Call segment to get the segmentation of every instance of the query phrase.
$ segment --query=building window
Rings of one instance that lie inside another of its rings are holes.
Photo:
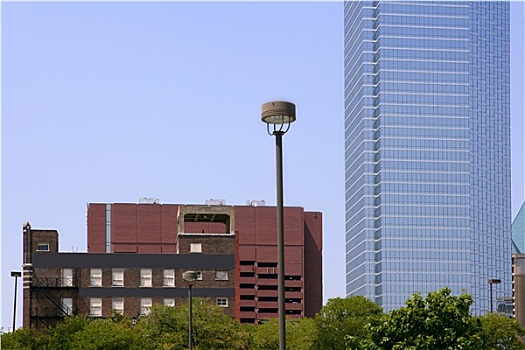
[[[116,287],[120,287],[124,286],[124,269],[117,268],[113,268],[115,269],[112,269],[112,286]]]
[[[140,315],[143,316],[148,315],[151,309],[152,303],[152,299],[150,298],[141,298],[140,303]]]
[[[124,298],[122,297],[113,297],[112,302],[112,310],[121,314],[124,314]]]
[[[202,273],[201,271],[198,271],[196,272],[197,276],[197,280],[203,280]]]
[[[37,243],[36,251],[49,251],[49,243],[45,242],[41,242]]]
[[[223,281],[228,280],[228,272],[226,271],[216,271],[216,275],[215,279]]]
[[[90,274],[90,286],[93,287],[101,287],[102,285],[102,269],[94,268],[92,268]]]
[[[166,287],[175,287],[175,273],[174,269],[165,269],[164,272],[163,286]]]
[[[217,298],[216,301],[216,305],[222,307],[228,307],[228,299],[226,298]]]
[[[62,308],[63,314],[64,316],[68,316],[72,314],[73,308],[73,299],[71,298],[63,298],[62,301]]]
[[[191,243],[190,246],[190,253],[202,253],[202,244],[200,243]]]
[[[152,287],[152,270],[150,269],[141,269],[140,272],[140,286],[143,287]]]
[[[171,298],[168,298],[164,299],[164,305],[167,306],[174,307],[175,305],[175,299]]]
[[[62,286],[69,287],[73,286],[73,269],[66,268],[62,270]]]
[[[95,317],[101,317],[102,315],[102,299],[100,298],[91,298],[90,301],[90,316]]]

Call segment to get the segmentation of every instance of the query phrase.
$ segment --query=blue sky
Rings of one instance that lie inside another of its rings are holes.
[[[284,138],[284,181],[285,203],[324,213],[324,299],[344,295],[345,265],[344,236],[343,33],[343,4],[339,2],[197,2],[124,3],[120,2],[58,3],[2,2],[2,327],[9,328],[12,322],[13,281],[8,271],[22,269],[22,222],[29,221],[33,228],[58,229],[60,236],[60,249],[86,251],[86,204],[92,202],[138,202],[140,197],[156,197],[163,203],[203,203],[207,199],[225,199],[227,204],[242,205],[252,199],[264,199],[268,205],[275,205],[275,164],[274,141],[260,120],[260,107],[263,102],[281,99],[292,101],[297,105],[297,120]],[[512,42],[513,214],[524,200],[523,178],[523,109],[523,33],[524,3],[512,2]],[[22,322],[20,306],[16,324]]]

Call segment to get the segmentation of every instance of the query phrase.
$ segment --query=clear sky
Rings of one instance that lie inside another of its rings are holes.
[[[260,120],[260,107],[263,102],[281,99],[297,104],[297,120],[284,138],[284,179],[285,205],[302,206],[307,210],[324,212],[324,299],[345,295],[343,36],[343,2],[196,2],[125,3],[121,2],[59,3],[2,2],[2,312],[1,327],[11,327],[14,283],[8,271],[22,269],[22,223],[29,220],[33,228],[58,229],[61,251],[86,251],[86,204],[92,202],[137,202],[141,196],[159,198],[161,203],[203,204],[206,199],[226,199],[226,204],[241,205],[252,199],[264,199],[268,205],[275,205],[275,158],[274,141]],[[523,2],[512,2],[512,38],[513,216],[523,201],[524,137]],[[19,283],[17,324],[21,326],[21,287]]]

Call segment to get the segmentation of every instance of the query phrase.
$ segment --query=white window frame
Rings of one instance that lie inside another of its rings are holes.
[[[122,297],[113,297],[112,300],[112,310],[117,312],[123,315],[124,313],[124,298]]]
[[[165,298],[164,301],[164,306],[175,307],[175,299],[173,298]]]
[[[50,250],[50,246],[49,242],[38,242],[36,246],[36,251],[45,251],[49,252]],[[46,248],[43,247],[46,246]],[[44,249],[41,249],[42,248]]]
[[[73,285],[73,269],[69,268],[65,268],[63,269],[62,270],[62,281],[61,285],[65,287],[72,287]]]
[[[197,276],[196,280],[203,280],[203,276],[202,271],[196,271]]]
[[[102,287],[102,269],[100,268],[92,268],[90,271],[90,287]]]
[[[124,269],[122,268],[113,268],[112,271],[112,287],[124,287]]]
[[[100,298],[91,298],[90,301],[90,316],[93,317],[102,317],[102,299]]]
[[[216,271],[216,273],[215,280],[222,281],[227,281],[229,280],[229,276],[228,271],[220,270],[222,271]]]
[[[64,316],[68,316],[72,314],[73,312],[73,299],[71,298],[62,298],[62,304],[63,314]]]
[[[202,253],[202,244],[200,243],[190,243],[190,253]]]
[[[175,270],[173,269],[164,269],[163,274],[163,287],[175,287]]]
[[[227,298],[220,297],[216,298],[216,305],[220,307],[228,307],[228,298]]]
[[[152,299],[150,298],[141,298],[140,301],[140,314],[141,316],[145,316],[149,314],[151,310],[152,304]]]
[[[140,287],[152,287],[152,269],[141,269],[140,272]]]

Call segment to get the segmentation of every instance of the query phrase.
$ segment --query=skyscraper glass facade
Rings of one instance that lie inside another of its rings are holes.
[[[518,253],[522,254],[525,253],[525,203],[523,203],[520,210],[514,219],[511,226],[512,234],[512,240],[514,245],[513,248],[513,253]]]
[[[387,311],[404,305],[405,299],[415,292],[425,293],[448,286],[457,295],[464,290],[473,295],[475,302],[473,311],[479,314],[486,311],[489,305],[488,278],[500,278],[502,282],[495,292],[495,296],[511,295],[510,162],[509,25],[509,2],[375,1],[349,1],[344,5],[345,102],[346,258],[346,291],[348,295],[363,295],[381,305]]]

